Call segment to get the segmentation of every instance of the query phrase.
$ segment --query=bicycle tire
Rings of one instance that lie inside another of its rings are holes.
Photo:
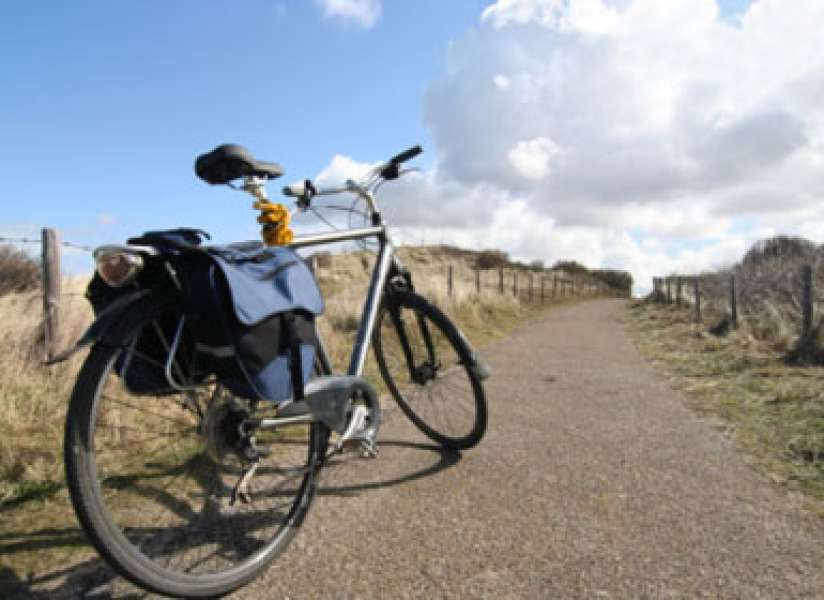
[[[477,445],[484,436],[487,425],[487,405],[483,385],[477,374],[471,367],[472,353],[459,330],[442,311],[418,294],[406,291],[392,291],[384,298],[373,333],[373,346],[378,368],[387,387],[403,412],[426,436],[447,449],[464,450]],[[440,337],[431,344],[442,357],[446,354],[447,362],[435,367],[432,373],[416,378],[413,369],[419,374],[427,368],[428,348],[420,322],[431,324]],[[448,388],[449,398],[439,391],[443,407],[436,407],[432,390],[437,387]],[[401,328],[405,331],[412,360],[411,367],[401,339]],[[463,421],[457,433],[448,430],[459,417]],[[472,397],[466,401],[458,396],[462,392]],[[462,388],[463,374],[470,385],[466,388]],[[421,333],[419,339],[411,340],[417,333]],[[398,318],[393,318],[393,311],[397,312]]]
[[[128,451],[146,449],[145,458],[135,458],[135,473],[129,471],[132,462],[116,467],[118,459],[105,459],[118,436],[113,426],[115,412],[124,410],[104,397],[110,382],[120,379],[113,372],[118,356],[143,328],[173,307],[154,306],[135,311],[116,326],[111,338],[125,342],[117,345],[99,344],[92,348],[81,369],[70,400],[65,431],[64,454],[68,487],[77,518],[97,551],[123,577],[145,589],[168,596],[197,598],[221,596],[253,580],[287,547],[309,510],[328,443],[328,429],[318,423],[306,426],[304,432],[282,435],[277,443],[287,449],[270,461],[278,463],[273,467],[263,461],[251,483],[259,493],[251,504],[236,503],[227,509],[227,482],[238,473],[208,457],[193,444],[190,456],[181,442],[191,432],[178,407],[169,398],[158,397],[155,406],[166,404],[167,412],[150,412],[160,421],[173,420],[187,425],[157,444],[159,450],[150,452],[152,435],[141,437],[152,417],[142,417],[137,411],[148,412],[144,405],[124,400],[127,396],[116,396],[121,404],[137,406],[118,434],[130,444]],[[282,471],[283,487],[271,487],[279,465],[291,451],[301,468]],[[202,442],[203,414],[190,420],[197,422],[197,436]],[[288,497],[281,510],[269,505],[280,503],[281,494]],[[182,464],[166,466],[177,456]],[[258,482],[261,472],[265,478],[265,489]],[[184,490],[180,497],[172,497],[177,488]],[[129,396],[145,402],[148,396]],[[269,519],[282,519],[273,525]],[[231,562],[235,552],[239,560]]]

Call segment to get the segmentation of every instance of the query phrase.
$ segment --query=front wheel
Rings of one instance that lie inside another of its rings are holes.
[[[70,401],[65,436],[65,456],[68,487],[78,519],[99,553],[123,576],[148,590],[175,597],[211,597],[223,595],[256,577],[288,544],[308,511],[326,449],[328,430],[320,424],[296,425],[272,432],[259,431],[255,443],[264,452],[248,485],[248,502],[238,501],[233,492],[246,468],[238,426],[245,418],[258,416],[255,407],[228,394],[217,385],[183,393],[141,394],[127,388],[121,376],[128,367],[134,375],[158,369],[157,360],[135,349],[133,342],[141,334],[142,346],[165,342],[162,327],[175,317],[173,307],[148,309],[120,324],[116,337],[122,344],[95,346],[82,367]]]
[[[473,363],[472,353],[457,328],[439,309],[417,294],[404,291],[393,291],[386,296],[379,314],[373,339],[374,350],[378,367],[389,390],[404,413],[424,434],[445,448],[460,450],[475,446],[483,437],[487,424],[487,409],[484,389]]]

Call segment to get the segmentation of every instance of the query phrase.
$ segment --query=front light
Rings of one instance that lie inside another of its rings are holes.
[[[113,287],[121,287],[133,281],[142,269],[144,264],[142,256],[120,246],[104,246],[95,250],[94,255],[97,271],[101,278],[109,285]]]

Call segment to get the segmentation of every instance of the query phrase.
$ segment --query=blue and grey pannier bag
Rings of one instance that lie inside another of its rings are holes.
[[[304,384],[311,376],[314,363],[316,342],[315,317],[324,311],[323,301],[313,275],[300,257],[292,250],[282,247],[266,247],[256,242],[240,245],[207,248],[185,276],[184,311],[188,317],[200,365],[206,363],[222,384],[238,397],[279,403],[290,398],[302,399]]]

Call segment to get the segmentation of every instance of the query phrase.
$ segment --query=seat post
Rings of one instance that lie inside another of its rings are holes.
[[[248,175],[244,177],[244,182],[242,190],[250,194],[256,199],[260,201],[268,201],[268,197],[265,186],[266,178],[253,175]]]
[[[253,208],[261,212],[258,221],[261,225],[261,236],[265,244],[269,246],[283,246],[291,243],[295,235],[289,226],[291,219],[288,209],[281,203],[272,203],[268,198],[265,186],[267,178],[254,175],[246,175],[241,189],[256,198]]]

